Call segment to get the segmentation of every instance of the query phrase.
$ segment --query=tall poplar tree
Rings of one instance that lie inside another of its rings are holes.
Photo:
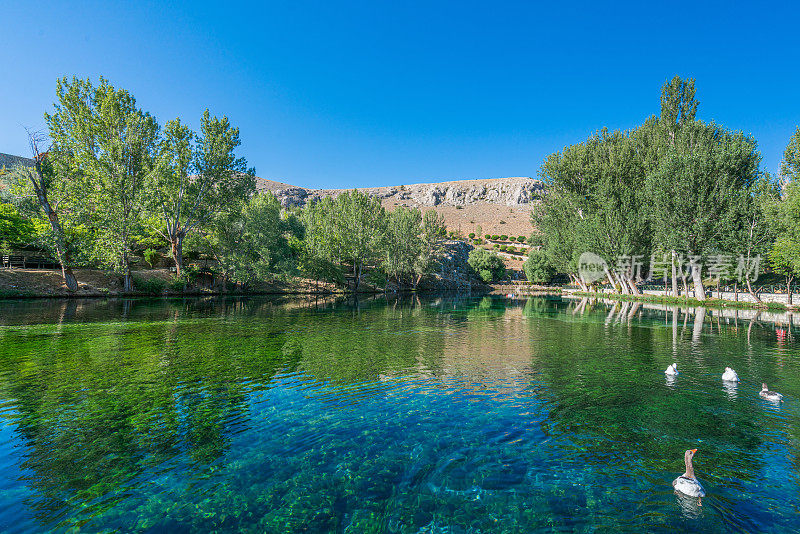
[[[209,225],[212,220],[255,193],[255,169],[247,169],[245,158],[236,158],[234,151],[241,144],[238,129],[231,126],[227,117],[213,117],[206,109],[201,120],[201,132],[199,137],[177,119],[171,120],[165,125],[159,149],[157,169],[151,175],[149,186],[149,199],[162,224],[156,228],[170,244],[170,253],[175,262],[177,274],[181,275],[183,271],[183,243],[187,236]]]
[[[45,115],[53,145],[53,155],[59,167],[65,170],[80,188],[80,196],[74,200],[81,205],[84,216],[93,224],[96,238],[95,256],[105,265],[124,275],[124,291],[133,290],[130,262],[132,239],[145,206],[145,183],[155,166],[155,152],[159,129],[156,120],[137,106],[134,97],[125,89],[117,89],[102,77],[96,87],[88,80],[63,78],[57,81],[57,100],[53,113]]]

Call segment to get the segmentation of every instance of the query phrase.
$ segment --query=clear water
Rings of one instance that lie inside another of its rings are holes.
[[[800,360],[793,334],[777,336],[775,326],[760,317],[754,321],[697,314],[539,298],[524,299],[441,299],[350,303],[276,302],[264,299],[191,301],[0,302],[0,530],[7,532],[73,531],[100,532],[355,532],[710,531],[800,531]],[[701,501],[675,496],[670,482],[683,471],[683,450],[698,447],[694,468],[709,495]],[[761,380],[785,395],[786,403],[777,407],[758,398]],[[725,388],[719,378],[725,365],[736,369],[742,382],[734,389]],[[682,373],[669,383],[662,372],[674,360]]]

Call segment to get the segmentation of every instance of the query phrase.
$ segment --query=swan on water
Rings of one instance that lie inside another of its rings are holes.
[[[677,369],[677,365],[676,363],[672,363],[665,371],[666,376],[667,375],[678,375],[679,373]]]
[[[762,383],[762,389],[760,392],[760,396],[768,401],[780,403],[783,399],[783,395],[774,391],[769,391],[766,383]]]
[[[695,476],[692,461],[693,456],[697,451],[697,449],[691,449],[686,451],[684,456],[685,462],[685,473],[674,480],[672,484],[675,490],[683,494],[693,497],[704,497],[706,494],[703,488]]]
[[[724,372],[722,376],[722,381],[734,382],[738,382],[739,380],[737,373],[732,369],[730,367],[726,367]]]

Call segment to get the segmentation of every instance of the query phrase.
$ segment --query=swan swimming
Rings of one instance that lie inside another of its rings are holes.
[[[679,374],[676,363],[672,363],[665,371],[665,374],[674,376]]]
[[[695,476],[692,462],[692,458],[698,449],[691,449],[686,451],[684,456],[686,469],[684,473],[674,480],[672,484],[675,490],[683,494],[693,497],[704,497],[706,494],[703,488]]]
[[[783,395],[774,391],[769,391],[766,383],[762,383],[762,389],[759,394],[763,398],[768,401],[780,403],[783,399]]]
[[[738,382],[739,380],[737,373],[732,369],[730,367],[726,367],[724,372],[722,376],[722,381],[734,382]]]

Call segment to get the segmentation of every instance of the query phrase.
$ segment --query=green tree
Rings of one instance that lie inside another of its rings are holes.
[[[0,203],[0,242],[11,247],[18,247],[32,244],[36,240],[36,235],[34,226],[30,220],[20,215],[13,205],[8,203]]]
[[[782,181],[787,182],[800,177],[800,127],[797,127],[788,144],[784,152],[781,164],[781,169]]]
[[[57,100],[53,114],[45,114],[53,145],[52,153],[56,164],[79,188],[80,193],[76,200],[80,205],[84,216],[91,220],[96,232],[95,255],[101,263],[124,275],[124,291],[131,291],[133,287],[130,264],[132,238],[141,219],[145,204],[146,182],[154,168],[159,127],[154,118],[137,107],[134,97],[124,89],[117,89],[102,77],[97,88],[88,80],[63,78],[57,81]]]
[[[414,279],[412,285],[416,288],[424,276],[430,273],[437,261],[437,257],[441,251],[441,243],[446,234],[446,227],[443,215],[439,214],[434,210],[429,210],[424,213],[422,224],[421,240],[419,252],[413,264]]]
[[[495,253],[482,248],[476,248],[470,251],[468,258],[468,263],[483,280],[487,283],[498,280],[504,277],[506,273],[505,265],[502,259]]]
[[[381,250],[386,230],[387,217],[384,209],[381,205],[380,200],[355,190],[338,195],[334,203],[337,218],[336,231],[336,238],[341,255],[341,259],[351,265],[354,278],[354,291],[359,289],[364,266],[377,264],[381,258]]]
[[[743,222],[736,218],[743,215],[741,207],[743,195],[751,195],[759,176],[760,157],[754,140],[738,132],[731,132],[715,125],[697,121],[685,126],[676,139],[675,145],[667,150],[655,169],[648,176],[647,189],[655,241],[665,250],[677,250],[694,257],[691,275],[695,289],[695,296],[699,301],[705,298],[701,267],[703,258],[713,251],[721,249],[726,243],[726,235]]]
[[[674,145],[678,134],[684,126],[694,121],[699,103],[695,98],[695,79],[684,80],[676,75],[662,86],[661,101],[661,112],[659,120],[659,124],[667,135],[670,145]]]
[[[383,268],[389,278],[400,284],[414,275],[414,263],[422,251],[423,242],[421,232],[422,228],[422,215],[417,208],[410,209],[401,206],[388,214],[387,229],[384,250]]]
[[[65,209],[65,205],[77,197],[69,189],[70,182],[63,171],[54,166],[52,157],[39,148],[44,138],[39,134],[28,132],[29,144],[34,163],[32,167],[20,166],[3,175],[3,180],[9,184],[10,193],[18,207],[25,209],[29,215],[46,219],[49,230],[44,236],[44,243],[55,256],[61,266],[63,280],[69,291],[77,291],[78,285],[77,280],[72,270],[72,257],[68,244],[61,215]]]
[[[289,238],[295,229],[281,216],[281,205],[270,191],[252,196],[242,207],[240,211],[233,210],[218,216],[211,232],[209,240],[214,256],[218,260],[226,278],[247,286],[258,280],[271,280],[292,274],[296,266],[289,243]]]
[[[238,128],[233,128],[226,117],[220,118],[214,117],[206,110],[201,119],[201,136],[197,136],[176,118],[165,125],[160,146],[157,169],[151,174],[150,195],[151,205],[160,217],[161,224],[156,227],[170,244],[170,253],[175,263],[178,275],[183,272],[183,244],[187,235],[205,228],[211,220],[230,209],[238,202],[244,201],[255,192],[254,170],[246,168],[245,158],[236,158],[234,151],[240,144]]]
[[[548,283],[552,278],[555,273],[548,263],[545,253],[535,250],[531,250],[526,261],[524,262],[523,267],[526,277],[530,282],[538,284]]]
[[[788,297],[791,305],[791,284],[796,276],[800,273],[800,183],[792,181],[786,184],[782,198],[775,201],[769,211],[769,218],[774,231],[777,236],[769,252],[770,264],[775,272],[784,276],[786,280]]]

